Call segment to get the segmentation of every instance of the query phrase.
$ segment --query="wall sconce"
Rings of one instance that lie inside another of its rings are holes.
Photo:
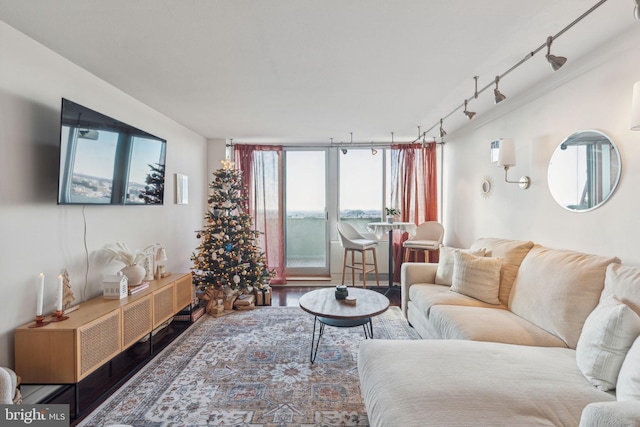
[[[530,184],[530,178],[526,176],[521,177],[519,181],[509,181],[507,176],[509,168],[512,166],[516,166],[515,147],[514,141],[511,139],[502,139],[491,142],[491,161],[497,164],[498,167],[503,167],[505,172],[505,182],[519,184],[521,189],[527,189]]]
[[[631,113],[631,130],[636,131],[640,131],[640,81],[635,83],[633,89],[633,93]]]

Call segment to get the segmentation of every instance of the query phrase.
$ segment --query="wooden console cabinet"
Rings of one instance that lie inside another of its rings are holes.
[[[152,281],[148,289],[137,294],[118,300],[106,299],[101,296],[82,303],[77,310],[69,313],[69,319],[61,322],[53,322],[43,327],[31,328],[27,325],[17,328],[14,335],[15,349],[15,370],[25,384],[76,384],[151,332],[157,327],[191,303],[194,295],[191,273],[173,274],[167,277]]]

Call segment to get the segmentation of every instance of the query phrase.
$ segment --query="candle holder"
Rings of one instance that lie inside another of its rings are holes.
[[[34,320],[35,322],[34,324],[30,325],[29,324],[29,328],[33,328],[42,327],[47,325],[51,322],[49,321],[44,321],[44,316],[40,315],[36,315]]]
[[[51,322],[57,322],[66,320],[70,317],[66,316],[64,316],[65,312],[62,310],[56,310],[55,315],[56,316],[51,318]]]

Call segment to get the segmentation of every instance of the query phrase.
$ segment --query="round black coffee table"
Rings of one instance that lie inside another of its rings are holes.
[[[305,311],[315,316],[312,336],[310,362],[314,363],[325,325],[337,327],[350,327],[363,326],[366,339],[373,338],[373,331],[371,318],[380,314],[387,310],[389,306],[389,301],[387,297],[373,290],[354,288],[348,288],[349,296],[356,297],[356,304],[352,305],[343,300],[335,299],[335,287],[315,290],[304,294],[299,300],[300,307]],[[316,329],[318,329],[318,336],[316,342]],[[319,322],[319,328],[316,327]]]

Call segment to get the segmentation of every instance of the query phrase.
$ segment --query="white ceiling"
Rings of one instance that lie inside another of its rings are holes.
[[[232,138],[238,142],[308,142],[349,141],[351,131],[355,142],[389,141],[394,131],[395,141],[416,139],[419,125],[425,132],[474,94],[474,76],[479,76],[480,89],[492,81],[592,7],[597,0],[261,0],[0,0],[0,19],[92,73],[206,138]],[[556,73],[564,72],[573,62],[615,36],[640,23],[634,20],[632,0],[609,0],[552,43],[552,53],[569,57],[567,65]],[[554,73],[544,58],[546,48],[500,81],[500,89],[509,99],[498,106],[492,105],[492,89],[469,102],[469,110],[481,112],[507,104],[512,98]],[[461,111],[444,120],[449,134],[467,122]],[[436,135],[436,128],[426,135]]]

